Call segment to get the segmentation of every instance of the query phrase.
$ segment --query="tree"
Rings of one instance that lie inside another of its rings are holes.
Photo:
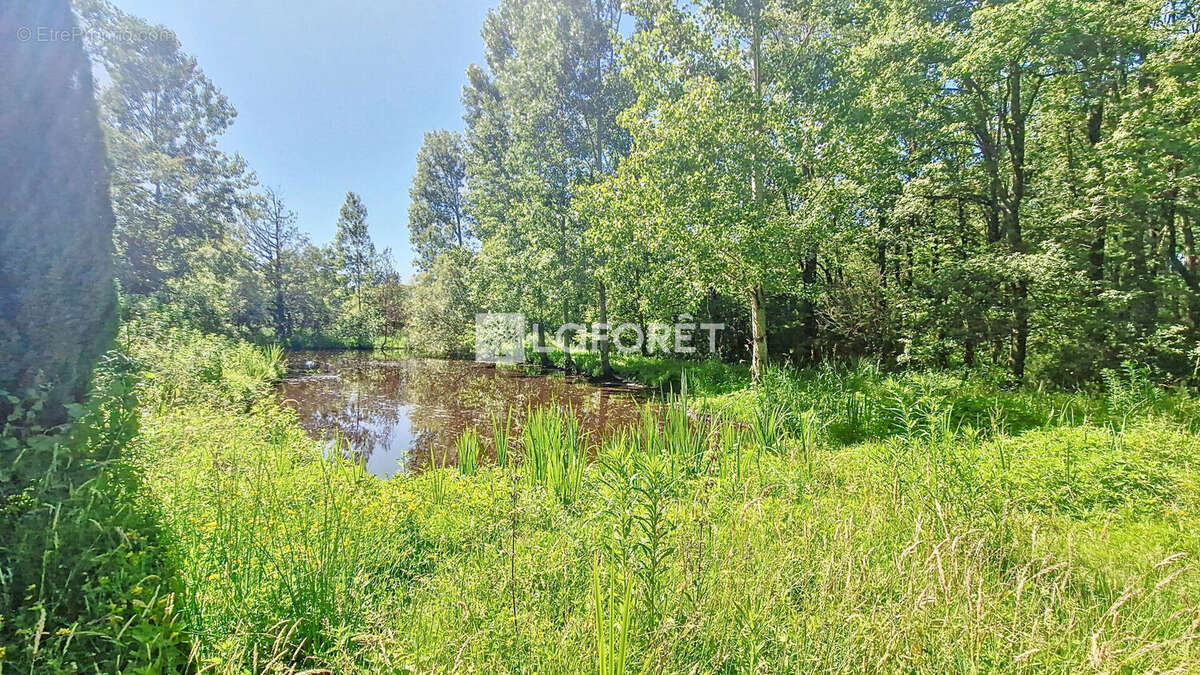
[[[110,343],[115,323],[112,253],[113,218],[103,144],[93,93],[91,68],[78,41],[21,41],[13,39],[20,27],[41,26],[70,35],[77,25],[66,0],[34,3],[6,3],[0,10],[0,88],[6,93],[0,99],[0,202],[6,205],[0,212],[0,352],[0,389],[21,396],[38,384],[49,387],[43,415],[50,423],[66,419],[63,404],[80,399],[85,392],[93,364]],[[0,400],[0,420],[12,411],[9,400]]]
[[[427,132],[417,156],[417,166],[410,192],[409,223],[410,237],[416,256],[415,262],[418,270],[429,271],[437,257],[451,246],[464,247],[469,245],[473,235],[472,224],[466,210],[465,197],[466,166],[464,142],[459,134],[446,131]]]
[[[409,345],[420,353],[439,355],[455,355],[468,353],[476,308],[473,301],[469,279],[470,252],[453,247],[439,255],[430,270],[419,275],[411,297]]]
[[[620,36],[621,4],[612,0],[527,1],[508,0],[489,13],[484,26],[487,70],[472,66],[463,96],[466,107],[469,212],[474,216],[482,243],[479,265],[495,271],[480,299],[496,310],[501,302],[511,311],[523,311],[541,326],[558,317],[562,324],[580,322],[579,309],[594,298],[601,323],[607,321],[601,262],[587,252],[585,233],[591,225],[588,214],[571,206],[580,189],[610,173],[628,149],[628,136],[616,123],[616,115],[628,102],[628,90],[619,76],[615,45]],[[567,337],[565,368],[574,369]],[[607,344],[602,359],[607,370]]]
[[[227,155],[218,148],[218,139],[236,118],[236,110],[169,32],[125,14],[105,0],[83,0],[78,4],[90,53],[107,78],[99,94],[101,120],[105,129],[113,172],[112,189],[116,220],[116,246],[119,277],[124,292],[147,295],[163,293],[168,281],[187,276],[202,259],[188,255],[198,247],[228,238],[242,208],[246,206],[253,180],[240,157]]]
[[[367,210],[360,197],[355,192],[348,192],[344,203],[340,210],[335,237],[334,247],[348,291],[361,304],[361,294],[372,281],[378,256],[375,246],[370,237],[366,220]]]
[[[803,157],[803,147],[790,146],[786,128],[773,128],[772,121],[804,117],[780,87],[782,69],[768,71],[766,50],[787,42],[786,29],[781,22],[770,26],[777,42],[764,44],[768,23],[782,17],[765,15],[761,2],[704,4],[700,12],[661,3],[642,3],[634,11],[651,28],[635,35],[630,48],[630,71],[639,102],[622,116],[633,138],[633,151],[602,191],[601,207],[653,234],[639,238],[656,240],[690,271],[701,287],[714,287],[744,297],[751,315],[751,372],[757,381],[768,358],[767,294],[789,288],[799,275],[792,262],[805,256],[803,239],[795,236],[793,201],[798,193],[800,173],[794,163]]]
[[[278,191],[268,187],[262,196],[258,209],[246,222],[246,243],[269,287],[271,300],[271,311],[276,337],[286,340],[291,337],[286,287],[288,258],[295,246],[299,236],[295,223],[297,214],[287,209]]]

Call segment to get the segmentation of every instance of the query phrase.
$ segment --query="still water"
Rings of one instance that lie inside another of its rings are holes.
[[[319,438],[344,437],[372,474],[384,477],[428,467],[431,461],[455,463],[455,439],[470,426],[476,426],[485,440],[491,437],[491,414],[503,417],[507,411],[554,405],[574,410],[584,431],[600,436],[637,421],[642,398],[637,390],[597,385],[556,375],[533,375],[474,362],[406,358],[391,360],[371,352],[289,352],[288,359],[292,374],[281,384],[281,398],[298,412],[304,428]]]

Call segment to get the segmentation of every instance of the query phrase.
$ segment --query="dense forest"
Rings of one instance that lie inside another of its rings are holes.
[[[463,94],[465,132],[430,132],[417,158],[408,223],[418,274],[411,288],[393,271],[390,252],[374,249],[363,200],[348,192],[333,243],[316,247],[300,233],[279,189],[263,188],[245,161],[216,147],[237,112],[175,40],[88,44],[105,77],[98,98],[113,171],[118,277],[127,308],[158,307],[193,325],[259,341],[304,346],[370,346],[405,332],[413,349],[438,354],[470,352],[475,312],[521,312],[551,333],[562,324],[674,321],[679,316],[726,323],[717,356],[749,362],[756,374],[771,359],[807,364],[865,356],[905,367],[988,367],[1073,387],[1125,362],[1143,364],[1164,380],[1195,379],[1200,362],[1200,257],[1196,247],[1199,147],[1195,8],[1190,3],[916,3],[855,5],[778,2],[702,3],[522,0],[501,3],[485,20],[483,65],[468,68]],[[103,0],[85,0],[78,9],[92,36],[149,27]]]
[[[734,329],[721,343],[721,357],[750,360],[756,373],[770,357],[803,364],[864,355],[906,366],[996,366],[1018,381],[1030,374],[1058,384],[1079,385],[1128,360],[1150,366],[1164,379],[1195,378],[1200,361],[1200,260],[1196,245],[1200,130],[1196,7],[1189,2],[916,2],[882,3],[719,1],[505,0],[483,25],[485,64],[469,68],[463,94],[465,133],[428,134],[412,189],[411,236],[423,273],[414,294],[460,313],[457,325],[435,324],[413,338],[445,345],[454,329],[466,341],[473,311],[520,311],[541,324],[669,320],[681,314],[726,322]]]

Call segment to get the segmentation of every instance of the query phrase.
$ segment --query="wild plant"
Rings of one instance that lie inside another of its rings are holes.
[[[1139,411],[1151,407],[1161,400],[1164,394],[1155,384],[1150,370],[1131,361],[1125,361],[1119,369],[1106,369],[1102,372],[1110,414],[1121,419],[1123,427],[1130,416]]]
[[[784,438],[784,426],[787,413],[785,409],[779,406],[773,406],[762,404],[756,408],[751,427],[751,436],[753,441],[761,451],[773,454],[778,454],[782,447],[782,442]]]
[[[612,565],[602,556],[597,556],[592,568],[592,600],[594,609],[596,662],[597,671],[603,675],[619,675],[626,672],[628,658],[633,604],[632,599],[633,578],[626,565]]]
[[[565,504],[574,501],[579,492],[587,459],[587,448],[576,416],[572,410],[561,411],[550,407],[530,411],[523,432],[523,446],[522,469],[529,485],[544,485]]]
[[[669,396],[663,404],[646,404],[641,410],[641,442],[646,452],[661,453],[665,455],[671,471],[681,475],[695,476],[706,472],[708,456],[708,438],[702,424],[692,419],[687,392],[687,378],[685,373],[682,380],[681,394]]]
[[[446,463],[446,457],[443,453],[439,462],[435,451],[432,451],[426,465],[426,472],[430,477],[430,483],[431,487],[430,491],[432,500],[434,504],[442,504],[447,493],[447,478],[445,469]]]
[[[867,435],[872,423],[867,397],[861,392],[855,391],[845,398],[840,422],[843,429],[842,435],[844,440],[851,441],[860,439]]]
[[[651,630],[657,627],[661,618],[665,586],[665,572],[674,548],[670,542],[670,535],[675,527],[667,515],[671,494],[677,475],[672,473],[665,456],[642,452],[635,454],[633,465],[636,473],[631,484],[635,499],[631,513],[638,540],[634,550],[634,570],[642,592],[644,626]]]
[[[810,475],[812,470],[812,460],[817,448],[824,426],[819,420],[817,410],[806,410],[797,416],[799,430],[796,439],[801,455]]]
[[[477,474],[479,467],[479,460],[481,448],[481,440],[477,429],[470,427],[458,437],[456,444],[459,471],[462,475],[473,476]]]
[[[494,411],[491,416],[491,427],[497,463],[501,468],[507,468],[509,461],[510,448],[513,426],[513,413],[510,407],[503,422]]]
[[[675,550],[670,538],[677,525],[667,516],[676,483],[682,477],[671,470],[670,456],[642,445],[640,437],[621,437],[610,443],[597,463],[601,480],[607,489],[606,511],[610,535],[606,542],[610,555],[630,570],[637,587],[639,625],[646,630],[654,630],[661,620],[668,562]]]
[[[694,476],[704,472],[707,446],[705,434],[694,425],[689,415],[688,405],[686,397],[682,397],[677,400],[668,403],[663,413],[663,430],[662,434],[663,448],[670,459],[672,469],[679,473]]]
[[[745,433],[735,422],[719,418],[713,422],[717,446],[718,472],[721,479],[730,479],[739,484],[748,476],[751,465],[757,463],[760,457],[757,444],[747,442]]]

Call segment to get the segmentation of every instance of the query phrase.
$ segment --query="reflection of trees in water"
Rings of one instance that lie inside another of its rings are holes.
[[[529,376],[472,362],[411,359],[392,362],[361,353],[305,353],[293,359],[318,361],[324,374],[289,380],[283,385],[282,396],[296,407],[307,430],[322,434],[341,433],[365,458],[394,456],[412,470],[427,466],[431,461],[455,463],[455,439],[469,426],[477,427],[485,439],[490,439],[492,414],[503,419],[511,407],[521,413],[527,408],[550,406],[574,409],[584,431],[599,436],[637,420],[638,404],[629,394],[568,381],[560,377]]]

